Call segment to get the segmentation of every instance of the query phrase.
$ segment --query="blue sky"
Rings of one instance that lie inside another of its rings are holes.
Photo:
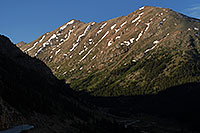
[[[1,14],[0,21],[0,33],[7,36],[15,43],[21,41],[30,42],[34,40],[43,34],[54,29],[72,19],[76,19],[80,20],[84,22],[89,22],[94,21],[99,22],[113,18],[126,15],[145,5],[152,6],[162,7],[166,8],[170,8],[174,10],[185,14],[189,16],[195,17],[200,19],[200,0],[138,0],[101,0],[97,1],[93,0],[2,0],[0,6],[0,10]]]

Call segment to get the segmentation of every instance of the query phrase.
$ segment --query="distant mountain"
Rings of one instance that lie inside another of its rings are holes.
[[[22,41],[16,44],[17,47],[21,47],[27,44],[28,43],[26,43]]]
[[[71,87],[76,90],[85,90],[94,95],[103,96],[135,95],[148,94],[154,94],[169,87],[192,82],[199,82],[200,76],[200,58],[199,54],[200,48],[200,20],[188,17],[184,15],[165,8],[161,8],[145,6],[126,16],[123,16],[99,23],[93,22],[86,24],[77,20],[72,20],[51,32],[46,33],[30,43],[20,47],[21,50],[33,57],[35,57],[41,60],[48,65],[56,76],[60,79],[65,79],[67,83],[71,83]]]

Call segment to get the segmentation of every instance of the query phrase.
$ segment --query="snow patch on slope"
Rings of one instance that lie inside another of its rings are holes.
[[[131,38],[130,41],[132,44],[134,42],[135,38]]]
[[[138,21],[144,13],[140,13],[138,17],[133,20],[132,23],[134,23]]]
[[[34,56],[36,56],[40,53],[43,48],[42,46],[36,53]]]
[[[142,20],[138,20],[138,21],[135,26],[137,26],[141,21]]]
[[[82,55],[82,52],[83,54],[85,50],[81,50],[83,51],[79,52],[79,55]]]
[[[113,30],[116,26],[116,25],[115,23],[112,27],[111,25],[111,30]]]
[[[107,31],[101,39],[96,43],[94,47],[91,48],[85,56],[84,55],[80,61],[84,60],[90,53],[103,39],[109,34],[109,31]]]
[[[127,24],[127,21],[126,21],[120,25],[119,29],[115,29],[115,33],[116,33],[120,30],[121,30],[122,27],[126,24]]]
[[[139,8],[139,10],[143,10],[144,9],[144,5],[143,7]]]
[[[153,44],[157,44],[161,41],[157,41],[157,40],[153,42]]]
[[[59,31],[60,31],[64,30],[67,26],[73,24],[74,22],[74,20],[69,21],[68,23],[61,27]]]
[[[84,37],[89,30],[90,30],[91,26],[92,25],[88,25],[84,31],[83,34],[81,34],[78,38],[76,42],[80,42],[82,37]]]
[[[45,36],[46,35],[44,35],[39,42],[42,42],[44,40]]]
[[[193,29],[198,31],[200,29],[196,27],[193,27],[195,28]]]
[[[42,50],[46,48],[46,46],[51,45],[52,45],[52,39],[53,39],[57,37],[56,34],[53,34],[49,39],[48,41],[43,43],[42,47],[37,50],[39,51],[36,52],[34,56],[37,56]]]
[[[76,42],[70,50],[70,52],[74,50],[79,44],[81,40],[82,36],[83,38],[91,28],[91,26],[95,24],[93,22],[90,26],[89,24],[84,31],[83,34],[81,34],[78,38]]]
[[[141,31],[136,39],[137,42],[141,37],[143,35],[143,31]]]
[[[98,31],[97,30],[96,36],[100,33],[101,33],[103,29],[107,24],[107,22],[103,24]]]
[[[25,51],[27,52],[33,49],[38,43],[37,41],[36,43],[34,43],[32,47]]]
[[[158,42],[157,40],[152,43],[155,44],[154,46],[149,49],[145,50],[144,54],[145,53],[146,53],[152,50],[156,47],[159,42],[159,40]]]
[[[146,23],[147,26],[144,32],[145,32],[149,29],[150,23]]]
[[[53,34],[48,41],[49,42],[51,42],[52,39],[56,38],[56,34]]]
[[[120,25],[121,28],[128,22],[126,21]]]
[[[56,51],[55,54],[56,55],[62,50],[60,49]]]
[[[122,36],[118,36],[114,39],[120,39],[121,37]]]
[[[107,24],[107,22],[103,24],[100,28],[101,29],[103,29]]]
[[[65,42],[66,41],[68,40],[70,36],[73,31],[73,29],[71,30],[69,30],[68,34],[66,34],[64,38],[66,38]]]
[[[96,58],[96,54],[95,56],[93,56],[91,60],[95,59]]]
[[[74,44],[73,45],[73,46],[70,50],[71,53],[79,44],[80,43],[76,43]]]
[[[112,45],[113,41],[113,39],[111,39],[108,43],[108,47]]]
[[[124,41],[124,44],[126,44],[126,46],[129,46],[131,43],[128,41]]]

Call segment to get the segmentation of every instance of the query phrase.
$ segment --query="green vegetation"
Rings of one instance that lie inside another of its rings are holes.
[[[89,91],[92,95],[105,96],[135,95],[152,94],[157,93],[170,87],[187,83],[194,82],[198,82],[200,78],[200,62],[197,54],[193,50],[187,51],[183,57],[178,54],[173,56],[172,52],[165,50],[167,51],[157,51],[156,54],[151,55],[147,54],[139,61],[135,63],[128,63],[130,64],[120,66],[116,69],[110,72],[107,72],[108,70],[101,72],[89,74],[85,77],[80,79],[73,79],[70,86],[76,90],[84,90]],[[192,56],[197,56],[193,59],[189,58]],[[148,59],[149,55],[152,57]]]

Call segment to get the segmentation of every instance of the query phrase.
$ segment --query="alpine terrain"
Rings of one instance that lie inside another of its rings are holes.
[[[51,32],[48,32],[32,42],[25,45],[19,45],[20,49],[26,53],[43,61],[53,72],[59,79],[65,79],[68,84],[69,82],[72,88],[79,91],[84,90],[96,96],[109,96],[155,94],[167,88],[188,83],[200,81],[200,30],[200,20],[188,17],[184,15],[165,8],[161,8],[145,6],[126,16],[123,16],[99,23],[94,22],[86,23],[73,19],[60,27]]]
[[[21,42],[17,44],[21,51],[8,40],[1,44],[12,44],[7,46],[0,45],[0,55],[1,61],[0,69],[3,73],[0,79],[0,85],[4,87],[0,91],[3,110],[4,108],[11,107],[21,114],[22,118],[28,120],[25,124],[31,124],[58,132],[66,130],[70,132],[137,132],[141,133],[148,132],[194,132],[199,130],[200,110],[198,106],[200,102],[200,20],[186,16],[170,9],[147,6],[140,8],[129,15],[116,18],[106,21],[98,23],[94,22],[86,23],[73,19],[53,31],[45,33],[35,40],[29,43]],[[1,117],[3,122],[6,124],[5,117]],[[1,37],[4,41],[6,37]]]

